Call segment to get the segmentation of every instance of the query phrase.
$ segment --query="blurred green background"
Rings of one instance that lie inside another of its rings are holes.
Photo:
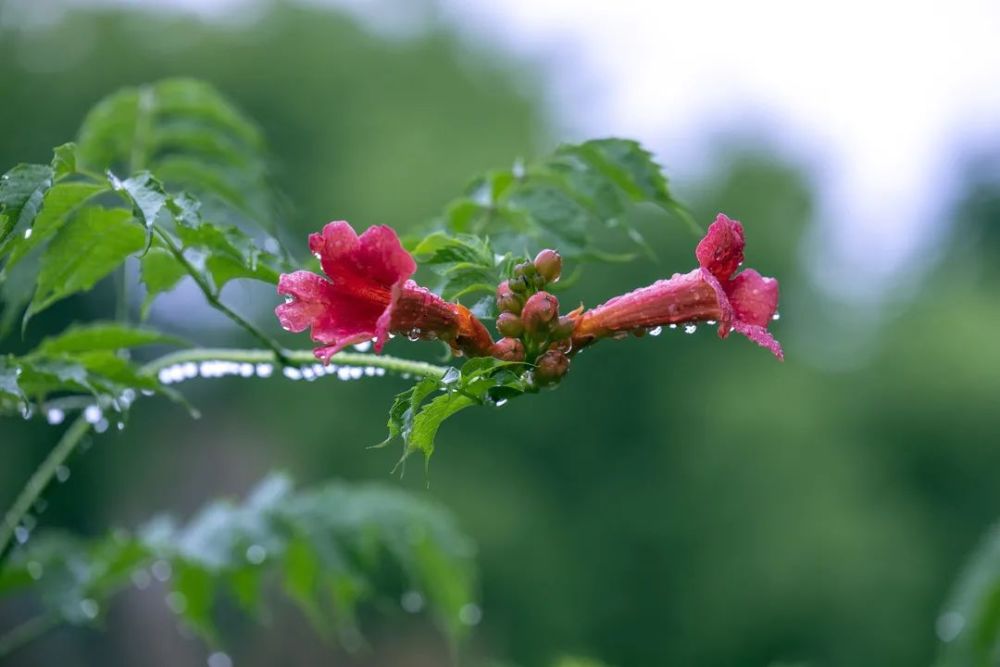
[[[546,665],[563,653],[592,656],[613,665],[767,665],[777,661],[846,666],[931,664],[936,650],[935,619],[957,570],[1000,507],[1000,345],[999,271],[1000,167],[987,148],[961,159],[966,168],[934,261],[920,267],[877,313],[829,302],[812,282],[824,267],[804,267],[800,249],[815,220],[812,173],[778,159],[752,127],[719,141],[711,174],[676,190],[704,224],[722,210],[746,224],[749,265],[782,280],[782,317],[774,328],[788,355],[783,365],[743,339],[721,342],[708,331],[630,340],[583,355],[560,390],[490,410],[468,410],[444,426],[428,477],[414,464],[400,484],[442,500],[479,545],[483,615],[471,654],[513,665]],[[411,230],[431,217],[477,172],[546,151],[560,140],[541,102],[543,83],[527,64],[510,62],[437,27],[401,36],[379,36],[334,12],[281,2],[247,20],[221,25],[164,13],[81,11],[26,23],[0,22],[0,168],[22,161],[47,161],[51,147],[71,138],[88,107],[115,88],[172,75],[191,75],[211,81],[262,125],[271,147],[276,184],[286,197],[286,237],[301,254],[306,234],[334,218]],[[71,479],[54,491],[42,523],[97,534],[114,525],[133,525],[164,508],[185,515],[211,497],[242,493],[269,469],[288,469],[302,484],[329,478],[386,479],[398,453],[364,449],[383,437],[386,411],[402,380],[298,383],[276,380],[194,382],[184,388],[205,415],[199,422],[162,403],[140,404],[124,434],[107,434],[73,464]],[[322,644],[297,612],[279,602],[264,630],[234,618],[227,625],[235,664],[439,665],[449,658],[444,641],[423,621],[398,614],[374,621],[370,651],[351,657]],[[204,665],[204,647],[179,633],[161,598],[133,591],[114,604],[104,633],[63,629],[12,658],[10,665]],[[642,221],[661,260],[595,268],[562,299],[590,304],[693,265],[694,238],[677,222]],[[0,424],[0,502],[6,506],[57,436],[51,426],[7,420]],[[186,309],[184,291],[153,310],[157,322],[212,343],[239,338],[208,314]],[[91,318],[109,307],[98,295],[67,301],[33,323],[26,340],[5,339],[0,350],[19,350],[73,318]],[[272,292],[233,287],[227,296],[274,330]],[[0,628],[12,624],[19,610],[3,609]]]

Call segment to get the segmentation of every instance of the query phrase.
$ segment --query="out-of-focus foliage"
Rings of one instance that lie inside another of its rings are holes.
[[[988,667],[1000,661],[1000,526],[995,526],[986,536],[957,581],[954,589],[937,622],[937,633],[942,642],[940,657],[937,663],[938,667],[965,666]]]
[[[240,505],[224,500],[209,504],[182,527],[169,517],[158,517],[133,533],[119,531],[99,540],[84,540],[64,534],[38,535],[0,574],[0,597],[23,591],[40,597],[44,615],[72,624],[92,625],[100,622],[110,598],[126,586],[148,587],[155,579],[167,583],[169,605],[180,618],[212,646],[223,642],[213,616],[227,599],[251,616],[264,617],[267,581],[276,580],[318,632],[332,639],[338,636],[352,646],[358,642],[358,609],[398,587],[391,601],[405,594],[421,601],[418,610],[426,608],[450,635],[457,638],[468,628],[460,622],[460,611],[474,599],[471,543],[458,532],[450,515],[432,502],[384,485],[352,485],[335,481],[314,489],[294,491],[288,477],[273,475],[262,481]],[[380,577],[398,582],[393,587],[376,580]]]

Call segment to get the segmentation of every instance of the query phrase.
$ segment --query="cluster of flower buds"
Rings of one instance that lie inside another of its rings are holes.
[[[502,337],[493,347],[492,356],[509,361],[528,361],[535,366],[533,373],[535,385],[546,386],[557,384],[568,371],[570,363],[571,340],[575,325],[575,318],[571,315],[560,316],[558,299],[544,289],[558,280],[561,272],[562,262],[560,255],[554,250],[546,249],[538,253],[533,262],[524,262],[514,268],[513,277],[497,286],[496,298],[499,314],[495,325]]]

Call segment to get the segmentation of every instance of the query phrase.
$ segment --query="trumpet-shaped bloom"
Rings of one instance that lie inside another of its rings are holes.
[[[766,328],[777,310],[779,293],[778,282],[751,269],[736,273],[744,258],[744,234],[742,225],[720,213],[695,251],[700,267],[686,274],[680,274],[615,298],[582,314],[577,320],[573,335],[574,349],[585,346],[600,338],[645,330],[665,325],[712,321],[719,322],[719,336],[724,339],[732,331],[740,333],[783,359],[783,349]]]
[[[281,274],[277,293],[287,296],[287,301],[276,308],[275,312],[282,326],[289,331],[299,332],[311,327],[311,338],[320,345],[315,350],[316,356],[325,361],[346,346],[374,339],[376,352],[380,352],[392,332],[416,339],[442,339],[457,350],[471,356],[487,355],[493,341],[485,328],[464,306],[447,302],[410,279],[417,267],[411,255],[403,249],[395,232],[387,226],[372,227],[359,236],[346,221],[327,223],[321,233],[310,234],[309,249],[319,258],[325,277],[306,271]]]

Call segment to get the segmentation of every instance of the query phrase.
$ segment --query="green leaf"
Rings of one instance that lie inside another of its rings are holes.
[[[44,339],[36,349],[36,353],[48,355],[122,349],[154,344],[187,345],[182,340],[155,330],[133,327],[117,323],[103,322],[93,322],[85,325],[73,326],[56,336]]]
[[[77,172],[77,148],[75,143],[65,143],[52,150],[54,154],[51,165],[55,181]]]
[[[41,207],[45,193],[52,184],[53,173],[51,167],[46,165],[28,164],[20,164],[0,177],[0,258],[7,253],[10,239],[24,234]]]
[[[83,210],[68,224],[61,228],[46,250],[42,258],[37,290],[28,310],[28,315],[37,314],[57,301],[80,291],[89,290],[98,281],[123,263],[128,256],[143,249],[145,242],[145,233],[132,222],[132,215],[126,210],[91,207]]]
[[[171,251],[162,247],[153,247],[140,258],[140,273],[142,281],[146,288],[146,294],[141,307],[141,317],[145,319],[154,300],[160,294],[172,290],[182,278],[187,275],[185,267],[176,259]]]
[[[420,451],[427,461],[433,453],[437,432],[445,420],[460,411],[475,405],[497,405],[529,390],[520,373],[525,364],[502,361],[488,356],[467,360],[460,370],[452,368],[440,379],[425,378],[406,391],[397,395],[390,411],[387,440],[377,446],[385,446],[397,438],[402,438],[404,447],[403,460],[414,452]],[[439,395],[429,398],[438,390],[444,391]]]
[[[161,184],[146,170],[122,181],[109,172],[109,182],[115,190],[124,194],[133,205],[134,211],[146,227],[152,227],[161,211],[166,207],[168,198]]]
[[[161,179],[168,193],[190,188],[200,196],[223,202],[230,212],[235,212],[269,229],[274,227],[274,205],[264,157],[264,146],[260,130],[207,83],[188,79],[168,79],[139,87],[123,89],[99,102],[88,115],[79,132],[79,160],[84,167],[94,171],[132,174],[147,169]],[[145,215],[148,224],[155,216]]]
[[[30,227],[31,235],[26,237],[22,234],[11,237],[9,246],[10,252],[6,265],[8,271],[32,251],[56,234],[74,213],[89,200],[106,191],[105,186],[83,182],[65,182],[54,185],[45,193],[41,209]]]
[[[25,396],[20,386],[18,379],[22,372],[20,365],[10,356],[0,357],[0,394],[17,399],[24,400]]]
[[[295,491],[284,476],[270,476],[240,504],[224,501],[212,502],[183,527],[166,518],[155,519],[133,534],[120,531],[108,537],[87,541],[64,534],[42,532],[15,553],[0,574],[0,596],[33,589],[45,611],[73,624],[93,624],[98,610],[137,573],[148,579],[145,569],[160,561],[171,570],[169,602],[182,621],[212,645],[223,643],[213,614],[218,591],[239,589],[234,601],[252,615],[262,588],[276,569],[281,575],[278,583],[319,630],[353,628],[362,606],[379,609],[381,600],[398,600],[407,589],[419,592],[427,602],[428,609],[452,638],[462,634],[457,611],[472,601],[474,575],[470,542],[456,528],[451,515],[422,495],[414,495],[393,487],[332,482],[314,489]],[[404,588],[387,583],[400,578],[406,582]],[[384,577],[388,571],[398,571],[399,577]]]

